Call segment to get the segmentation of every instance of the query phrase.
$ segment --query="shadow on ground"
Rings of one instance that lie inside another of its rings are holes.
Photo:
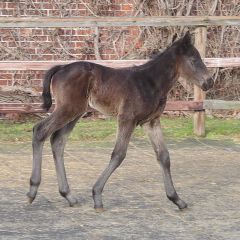
[[[96,179],[108,162],[113,143],[84,145],[76,142],[68,143],[65,154],[66,169],[71,188],[81,203],[78,207],[70,208],[65,200],[59,196],[55,171],[49,145],[45,146],[43,164],[42,183],[35,201],[32,205],[28,205],[26,195],[31,168],[31,143],[7,144],[1,142],[0,151],[0,239],[88,239],[92,240],[133,239],[152,239],[171,240],[182,239],[187,240],[218,239],[238,240],[240,235],[240,164],[239,160],[240,146],[231,142],[194,140],[174,141],[169,141],[168,145],[171,156],[173,178],[179,194],[189,205],[188,210],[180,211],[165,197],[160,169],[155,159],[151,147],[147,141],[134,139],[130,145],[127,157],[123,164],[114,174],[106,186],[104,193],[104,202],[106,211],[100,214],[95,213],[92,207],[91,189]]]

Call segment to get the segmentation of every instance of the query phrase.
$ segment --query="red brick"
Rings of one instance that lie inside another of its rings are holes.
[[[43,9],[42,5],[43,7],[42,3],[38,2],[37,2],[33,4],[30,3],[27,8],[30,9],[35,9],[41,11]],[[31,2],[29,0],[27,1]]]
[[[124,12],[120,11],[114,11],[114,16],[121,16],[125,15]]]
[[[17,79],[21,79],[22,78],[22,74],[18,73],[16,73],[15,75],[14,73],[14,78]]]
[[[43,35],[49,35],[49,30],[48,30],[44,28],[43,30],[42,28]]]
[[[42,80],[38,79],[35,79],[30,82],[32,82],[31,86],[42,86]]]
[[[41,9],[41,11],[40,9],[41,15],[45,16],[48,16],[49,15],[49,11],[48,13],[49,10],[45,10]],[[36,15],[40,15],[39,13]]]
[[[65,29],[63,34],[68,35],[73,35],[73,31],[70,29]]]
[[[19,10],[20,16],[24,16],[24,18],[26,14],[25,13],[25,9],[21,9]]]
[[[48,3],[44,3],[43,5],[43,9],[54,9],[53,5]]]
[[[61,11],[59,9],[55,9],[53,10],[49,10],[49,16],[61,16]]]
[[[1,9],[0,11],[0,15],[7,16],[12,16],[13,14],[13,10],[9,9]]]
[[[102,55],[102,59],[105,60],[110,60],[110,59],[109,55],[103,54]]]
[[[117,10],[121,10],[121,6],[120,5],[112,4],[110,7],[110,9],[114,11]]]
[[[41,29],[32,29],[32,35],[43,35],[43,30]]]
[[[46,15],[47,11],[46,10],[42,10],[40,11],[40,9],[38,10],[31,8],[27,9],[25,9],[26,14],[29,16],[30,15],[39,16],[40,15],[41,16],[40,12],[43,13],[44,14],[45,13]],[[24,12],[21,12],[22,15]]]
[[[67,41],[66,45],[68,48],[72,47],[70,48],[75,48],[76,44],[76,42],[70,42],[72,41],[68,42]]]
[[[27,9],[26,11],[27,15],[39,15],[39,12],[36,10],[31,9]]]
[[[87,55],[87,59],[90,60],[96,60],[96,59],[95,55]]]
[[[51,54],[47,55],[43,55],[41,56],[42,60],[48,60],[46,61],[50,60],[53,60],[53,55]]]
[[[0,2],[0,9],[2,9],[6,8],[6,3],[2,2]]]
[[[112,3],[115,4],[122,4],[127,2],[124,0],[112,0]]]
[[[128,31],[130,31],[131,35],[136,35],[136,37],[139,33],[139,29],[137,28],[132,28]]]
[[[57,42],[52,42],[51,47],[55,49],[60,48],[61,48],[61,45]]]
[[[39,55],[31,55],[31,60],[35,61],[36,60],[44,60],[40,58],[42,57]]]
[[[135,48],[138,49],[142,47],[143,46],[143,42],[142,41],[138,41],[135,45]]]
[[[20,31],[21,36],[31,36],[32,34],[32,29],[28,28],[21,28]]]
[[[19,46],[21,46],[21,48],[26,48],[24,49],[29,48],[31,47],[31,42],[27,41],[26,40],[26,39],[21,37],[20,39]]]
[[[33,49],[29,48],[27,49],[23,49],[25,50],[27,54],[36,54],[36,49],[32,48]]]
[[[86,9],[85,5],[80,3],[79,5],[78,3],[77,9],[80,9],[78,10],[84,9],[85,10]]]
[[[75,48],[75,54],[79,54],[79,55],[83,54],[84,46],[77,48]]]
[[[0,35],[7,34],[9,34],[9,30],[8,29],[0,28]]]
[[[80,5],[76,3],[72,3],[69,5],[69,9],[78,9],[78,5]]]
[[[80,42],[75,42],[76,48],[81,47],[83,47],[85,44],[86,43]]]
[[[5,5],[7,5],[6,8],[13,8],[17,7],[17,6],[16,2],[9,2]]]
[[[8,80],[2,80],[0,77],[0,86],[7,86],[8,84]]]
[[[129,11],[133,10],[133,5],[131,4],[123,4],[122,6],[122,10],[125,11]]]
[[[44,73],[36,73],[36,78],[38,79],[42,79],[44,75]]]
[[[6,36],[2,36],[2,41],[6,42],[10,41],[14,41],[13,37],[9,35],[4,35]]]
[[[12,74],[8,73],[1,73],[0,76],[1,81],[3,79],[12,79]]]
[[[47,36],[33,36],[33,39],[37,41],[47,41],[48,40]]]
[[[8,47],[11,47],[12,48],[17,46],[16,42],[12,42],[8,41]]]
[[[53,55],[53,60],[62,60],[61,56],[57,55]]]
[[[80,30],[76,30],[76,35],[81,35],[79,36],[88,35],[92,33],[91,29],[78,29]]]
[[[110,54],[114,54],[115,53],[113,49],[108,48],[104,50],[104,54],[109,55]]]

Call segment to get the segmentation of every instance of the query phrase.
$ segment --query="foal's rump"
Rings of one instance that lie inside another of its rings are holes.
[[[47,110],[50,108],[52,103],[51,100],[50,85],[55,99],[56,106],[55,109],[63,106],[73,111],[83,111],[84,108],[86,108],[88,95],[93,77],[92,76],[93,64],[86,62],[76,62],[67,65],[57,66],[53,67],[46,73],[43,84],[43,94],[42,92],[43,100],[43,107]]]

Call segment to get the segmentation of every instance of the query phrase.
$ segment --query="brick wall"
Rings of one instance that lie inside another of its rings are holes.
[[[93,28],[17,28],[12,29],[0,29],[0,60],[32,60],[36,61],[53,60],[89,60],[96,59],[93,41],[95,36]],[[71,3],[65,3],[69,1],[57,0],[58,1],[45,0],[20,0],[10,1],[0,1],[0,17],[58,17],[91,16],[95,15],[102,16],[132,16],[134,13],[134,7],[132,1],[120,0],[85,0],[83,4],[76,0],[71,1]],[[118,59],[127,55],[129,50],[139,46],[139,41],[135,40],[138,33],[138,28],[134,27],[103,27],[99,29],[99,41],[98,48],[102,59]],[[0,71],[0,85],[18,85],[28,86],[41,90],[41,81],[44,71],[6,71]]]

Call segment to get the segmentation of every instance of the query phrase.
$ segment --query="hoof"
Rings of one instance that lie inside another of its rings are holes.
[[[66,196],[66,198],[68,202],[70,207],[74,207],[74,206],[78,205],[79,202],[78,202],[77,198],[76,198],[73,196],[69,194],[69,195]]]
[[[97,213],[101,213],[105,211],[103,207],[99,207],[101,208],[95,208],[95,212]]]
[[[79,202],[77,200],[73,202],[69,202],[69,206],[71,207],[75,207],[79,205]]]
[[[184,201],[180,200],[177,205],[178,205],[179,209],[182,210],[188,207],[188,206]]]
[[[29,204],[32,204],[33,200],[34,202],[35,197],[31,196],[30,193],[27,193],[27,196]]]

